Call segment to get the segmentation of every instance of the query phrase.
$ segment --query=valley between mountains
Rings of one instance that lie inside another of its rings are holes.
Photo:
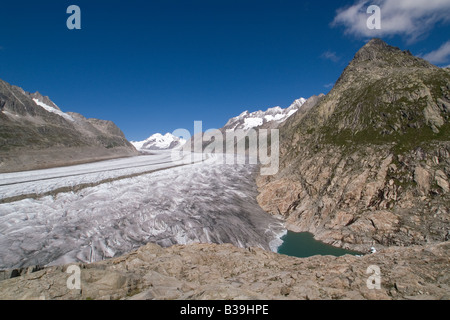
[[[0,269],[0,299],[387,299],[450,299],[450,128],[450,69],[439,68],[379,39],[373,39],[360,49],[337,81],[330,93],[296,101],[288,109],[272,108],[266,111],[246,112],[230,120],[221,130],[280,129],[280,168],[275,176],[260,176],[257,165],[223,165],[223,158],[236,155],[205,154],[194,163],[186,164],[182,157],[175,161],[170,156],[173,150],[191,144],[171,135],[156,134],[144,141],[130,143],[113,123],[62,111],[47,97],[30,93],[0,81]],[[331,245],[367,253],[373,246],[374,254],[297,258],[276,254],[286,230],[314,233],[315,238]],[[81,289],[69,289],[67,285],[68,267],[74,264],[81,268]],[[380,268],[381,288],[373,290],[367,284],[367,268],[374,265]]]

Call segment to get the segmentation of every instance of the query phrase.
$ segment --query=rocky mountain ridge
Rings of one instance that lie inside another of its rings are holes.
[[[80,114],[69,112],[64,112],[47,97],[42,95],[38,92],[31,94],[19,87],[8,84],[0,79],[0,172],[11,172],[44,168],[136,155],[137,151],[126,139],[123,133],[115,124],[110,121],[94,119],[87,119]]]
[[[289,228],[295,231],[308,231],[315,234],[316,239],[338,246],[364,251],[369,247],[407,246],[445,241],[450,237],[449,187],[450,165],[450,71],[432,65],[425,61],[397,48],[388,45],[379,39],[373,39],[360,50],[341,76],[332,90],[327,96],[319,98],[309,111],[291,118],[280,127],[281,141],[280,171],[275,177],[258,177],[259,194],[258,200],[263,209],[274,214],[282,214],[286,219]]]

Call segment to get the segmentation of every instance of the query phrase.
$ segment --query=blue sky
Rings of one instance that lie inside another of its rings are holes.
[[[193,132],[193,121],[203,120],[203,129],[222,127],[228,120],[246,110],[254,111],[275,106],[287,107],[296,99],[322,93],[327,93],[358,49],[371,37],[381,37],[390,44],[424,57],[440,66],[450,65],[450,0],[405,0],[341,1],[319,0],[314,1],[252,0],[145,0],[124,1],[112,0],[57,0],[25,1],[17,0],[0,4],[0,78],[31,92],[38,91],[48,96],[64,111],[74,111],[89,117],[112,120],[123,130],[129,140],[142,140],[157,132],[171,132],[178,128],[185,128]],[[363,25],[369,16],[365,10],[372,3],[381,7],[382,30],[370,30]],[[81,30],[70,30],[66,27],[67,7],[73,4],[81,8]]]

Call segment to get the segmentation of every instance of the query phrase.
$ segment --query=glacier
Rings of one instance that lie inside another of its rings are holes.
[[[256,202],[257,193],[254,177],[258,169],[255,165],[226,165],[221,157],[226,155],[208,155],[197,163],[181,166],[168,161],[167,152],[154,155],[142,156],[68,167],[0,175],[0,198],[34,191],[36,196],[0,204],[0,269],[25,267],[35,265],[57,265],[75,262],[92,262],[122,255],[150,242],[166,247],[178,244],[205,243],[231,243],[239,247],[258,247],[275,252],[282,242],[280,238],[287,232],[281,218],[272,216],[262,210]],[[59,192],[60,186],[80,184],[87,181],[94,184],[75,191]],[[103,183],[105,177],[117,178]]]

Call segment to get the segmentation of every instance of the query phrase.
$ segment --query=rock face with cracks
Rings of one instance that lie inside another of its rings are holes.
[[[407,248],[392,247],[373,254],[360,257],[347,255],[342,257],[320,256],[302,259],[285,256],[255,248],[241,249],[231,245],[197,244],[185,246],[175,246],[164,249],[151,243],[121,257],[91,264],[78,264],[80,271],[80,288],[69,289],[67,284],[72,282],[69,265],[31,270],[18,277],[0,281],[0,298],[5,299],[192,299],[198,300],[207,299],[420,299],[450,299],[450,278],[448,272],[450,242],[425,246],[414,246]],[[369,266],[378,266],[380,270],[380,289],[369,289],[367,282],[372,283]]]
[[[372,246],[379,247],[422,245],[448,240],[450,229],[449,193],[450,161],[450,109],[450,73],[448,69],[441,69],[407,52],[390,46],[379,39],[373,39],[358,52],[328,95],[316,100],[306,113],[298,113],[280,127],[280,170],[276,176],[258,178],[259,193],[258,202],[267,212],[284,215],[288,228],[294,231],[307,231],[313,233],[317,239],[336,246],[365,251]]]

